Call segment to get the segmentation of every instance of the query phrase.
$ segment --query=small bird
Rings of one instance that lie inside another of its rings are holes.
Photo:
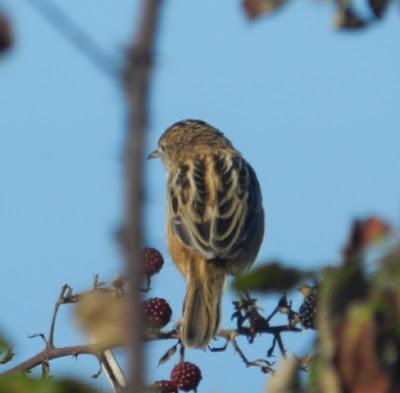
[[[258,253],[264,235],[264,215],[260,187],[254,170],[221,132],[204,121],[196,120],[183,120],[172,125],[163,133],[158,142],[158,149],[149,155],[148,159],[161,158],[167,171],[167,240],[169,252],[175,264],[187,281],[186,293],[183,305],[183,313],[181,329],[181,339],[184,347],[205,348],[218,330],[220,319],[220,305],[227,274],[236,275],[244,272],[252,265]]]

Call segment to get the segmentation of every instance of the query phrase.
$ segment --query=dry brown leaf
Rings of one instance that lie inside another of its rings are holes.
[[[341,381],[343,391],[351,393],[386,393],[389,391],[390,383],[389,377],[380,366],[376,348],[376,328],[373,320],[369,318],[368,311],[361,306],[354,306],[349,312],[341,325],[338,329],[337,352],[335,358],[337,371]]]
[[[0,53],[10,49],[13,43],[13,39],[12,30],[8,19],[5,15],[1,14],[0,15]]]
[[[288,1],[286,0],[243,0],[242,4],[245,12],[248,18],[253,19],[262,15],[269,14],[279,9],[283,5]]]
[[[381,219],[377,217],[370,217],[364,221],[363,224],[362,236],[362,240],[364,247],[367,247],[382,240],[387,236],[390,231],[390,225],[385,222]]]

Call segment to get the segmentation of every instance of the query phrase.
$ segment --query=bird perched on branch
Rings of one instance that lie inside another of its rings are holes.
[[[167,171],[167,239],[169,252],[175,264],[187,281],[186,293],[183,306],[181,337],[183,344],[189,347],[204,348],[217,332],[220,320],[220,305],[227,274],[237,275],[248,269],[255,260],[263,238],[264,228],[264,216],[260,187],[254,170],[221,132],[205,122],[198,120],[184,120],[171,125],[159,139],[157,150],[150,154],[148,158],[161,158]]]

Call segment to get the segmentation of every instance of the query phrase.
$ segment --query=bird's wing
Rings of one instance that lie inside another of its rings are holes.
[[[170,222],[175,233],[186,247],[198,251],[205,259],[234,259],[241,250],[254,235],[254,228],[259,217],[262,212],[261,195],[259,185],[254,171],[249,164],[234,151],[218,151],[212,154],[200,155],[179,165],[177,171],[171,175],[168,184],[168,205]]]

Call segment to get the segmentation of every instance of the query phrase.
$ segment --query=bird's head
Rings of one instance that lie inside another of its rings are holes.
[[[161,158],[167,170],[182,161],[191,156],[200,150],[209,150],[221,148],[232,148],[231,142],[218,130],[214,127],[203,121],[199,120],[184,120],[173,124],[160,137],[158,143],[158,149],[152,152],[147,159]]]

